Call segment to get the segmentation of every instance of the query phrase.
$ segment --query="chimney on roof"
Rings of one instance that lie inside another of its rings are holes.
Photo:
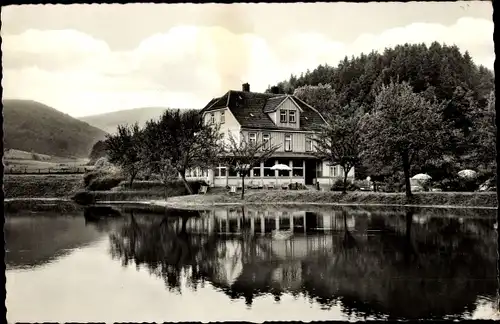
[[[249,83],[245,83],[243,84],[242,85],[242,91],[246,92],[250,92],[250,85]]]

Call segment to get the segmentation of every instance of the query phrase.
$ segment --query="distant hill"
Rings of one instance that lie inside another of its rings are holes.
[[[80,117],[79,119],[103,130],[109,133],[115,133],[118,125],[127,124],[131,125],[137,122],[142,127],[151,119],[160,117],[167,108],[155,107],[149,107],[147,108],[139,108],[124,110],[102,114]]]
[[[104,131],[72,117],[44,104],[30,100],[2,99],[3,106],[4,126],[4,145],[6,149],[15,149],[54,156],[65,157],[88,157],[93,145],[99,140],[103,139],[106,133]]]

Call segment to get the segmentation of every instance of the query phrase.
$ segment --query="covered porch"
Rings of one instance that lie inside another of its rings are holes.
[[[313,185],[314,179],[318,177],[317,170],[321,161],[313,157],[307,156],[273,156],[273,157],[257,166],[252,169],[249,177],[245,177],[245,186],[252,188],[279,188],[287,186],[290,184]],[[214,176],[208,181],[216,187],[233,186],[241,188],[242,182],[238,174],[223,164],[221,164],[210,172]],[[273,166],[280,164],[288,166],[289,170],[272,170]]]

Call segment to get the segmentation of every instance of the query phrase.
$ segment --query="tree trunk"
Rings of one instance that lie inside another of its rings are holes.
[[[137,172],[132,172],[130,175],[130,177],[129,188],[132,189],[133,182],[136,176]]]
[[[411,187],[410,180],[410,165],[407,151],[402,154],[403,169],[404,171],[405,189],[406,197],[409,201],[412,197]]]
[[[244,199],[245,186],[244,183],[245,176],[244,175],[240,178],[242,178],[242,188],[241,199]]]
[[[347,178],[348,172],[346,172],[346,169],[343,165],[342,167],[344,171],[343,188],[343,193],[346,194],[347,192]]]
[[[185,172],[180,172],[182,180],[186,189],[191,196],[193,193],[193,191],[186,179],[185,174]]]
[[[167,199],[168,197],[167,192],[168,178],[165,173],[160,171],[161,180],[164,188],[164,198]]]

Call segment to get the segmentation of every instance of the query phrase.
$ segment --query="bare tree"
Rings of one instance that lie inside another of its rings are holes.
[[[232,134],[229,134],[229,142],[224,146],[225,151],[224,158],[232,169],[239,174],[242,180],[242,188],[241,199],[244,198],[245,187],[244,183],[245,177],[249,176],[252,169],[261,163],[269,159],[280,146],[281,145],[271,145],[270,139],[268,142],[263,141],[259,142],[257,140],[251,141],[245,137],[243,133],[240,133],[240,139],[238,140],[234,138]]]

